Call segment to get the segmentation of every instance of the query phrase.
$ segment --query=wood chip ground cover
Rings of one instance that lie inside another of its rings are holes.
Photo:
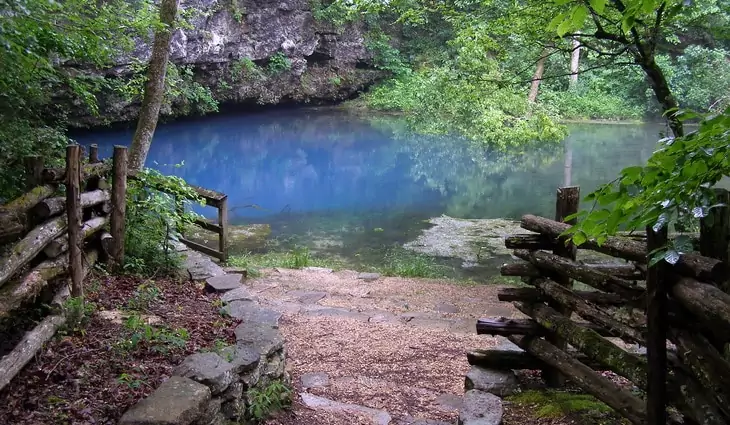
[[[140,295],[134,296],[141,283],[151,284],[134,278],[94,277],[96,290],[88,294],[88,301],[95,304],[98,310],[92,315],[82,334],[57,335],[39,354],[0,394],[0,422],[10,425],[17,424],[33,425],[60,424],[115,424],[127,408],[150,393],[171,374],[172,369],[188,355],[226,343],[233,343],[235,322],[220,315],[214,301],[218,297],[205,294],[202,288],[191,283],[172,280],[157,280],[149,287],[159,291],[157,297],[152,297],[144,313],[159,317],[161,322],[156,328],[166,327],[170,330],[161,341],[152,343],[142,340],[135,349],[120,343],[134,334],[127,326],[101,317],[100,311],[122,309],[129,305],[131,300],[140,300]],[[183,330],[189,338],[171,339],[176,329]]]

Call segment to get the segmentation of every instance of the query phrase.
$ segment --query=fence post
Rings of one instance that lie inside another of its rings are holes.
[[[80,233],[81,223],[80,192],[80,174],[81,150],[79,145],[68,145],[66,152],[66,206],[67,214],[69,265],[69,274],[71,278],[71,296],[78,298],[83,297],[83,287],[82,283],[83,275],[83,268],[81,256],[81,246],[82,238]]]
[[[730,241],[730,201],[730,193],[725,189],[715,189],[716,203],[723,203],[725,206],[713,208],[706,217],[702,218],[700,222],[700,249],[701,255],[718,259],[725,262],[729,261]]]
[[[227,196],[220,201],[218,208],[218,222],[220,227],[219,242],[219,249],[221,253],[221,262],[226,263],[228,256],[228,232],[228,219]]]
[[[44,166],[44,161],[42,157],[38,156],[29,156],[25,158],[26,178],[26,190],[29,191],[42,183],[42,173]]]
[[[124,263],[124,247],[126,203],[127,179],[127,148],[123,146],[115,146],[113,156],[112,194],[111,195],[112,208],[110,220],[110,229],[113,240],[113,247],[111,255],[112,265],[114,269],[120,270]]]
[[[100,162],[99,158],[98,149],[98,145],[96,144],[91,144],[89,150],[89,163],[91,164]]]
[[[648,365],[647,382],[647,425],[665,425],[667,421],[666,407],[667,403],[666,381],[667,377],[667,356],[666,349],[668,310],[666,271],[666,267],[663,260],[648,268],[646,281],[647,293],[647,361]],[[647,226],[647,254],[666,245],[668,232],[666,224],[658,233],[651,226]]]
[[[557,189],[555,221],[564,222],[566,217],[577,212],[579,207],[580,195],[580,189],[577,185],[576,186],[562,187]],[[547,385],[551,387],[560,387],[564,385],[565,381],[564,377],[557,369],[550,368],[543,370],[543,377]],[[566,245],[562,240],[553,251],[553,253],[575,261],[577,248],[571,243]],[[555,335],[549,335],[546,340],[562,350],[567,349],[567,344],[565,340]],[[548,304],[562,314],[570,317],[572,311],[563,307],[558,303],[553,303],[549,302]],[[555,277],[557,283],[568,288],[572,288],[572,280],[565,276]],[[576,220],[569,220],[567,224],[575,224]]]

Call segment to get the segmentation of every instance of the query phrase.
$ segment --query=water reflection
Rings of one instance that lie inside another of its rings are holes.
[[[409,133],[399,118],[357,116],[333,109],[301,109],[232,116],[209,117],[204,120],[163,125],[157,131],[147,163],[165,173],[179,175],[194,184],[228,193],[232,220],[280,223],[279,232],[310,232],[314,222],[342,230],[338,219],[347,220],[352,228],[385,227],[383,223],[402,226],[403,217],[413,221],[442,214],[466,218],[517,218],[526,213],[553,215],[555,188],[562,185],[580,185],[584,195],[601,183],[612,180],[621,168],[646,161],[653,150],[661,128],[649,125],[613,125],[601,124],[571,125],[571,136],[561,145],[547,145],[509,154],[490,152],[458,138],[422,136]],[[104,156],[110,156],[113,144],[128,144],[132,131],[90,133],[77,138],[82,144],[98,143]],[[308,225],[296,227],[290,224],[305,217]],[[171,165],[185,163],[180,169]]]

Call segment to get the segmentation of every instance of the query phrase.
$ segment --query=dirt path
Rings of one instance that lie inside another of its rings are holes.
[[[430,424],[453,423],[456,418],[468,366],[465,351],[475,348],[488,348],[496,344],[495,338],[475,335],[476,318],[487,316],[522,317],[509,304],[498,302],[496,296],[499,286],[468,286],[448,281],[381,277],[374,280],[359,279],[356,272],[344,271],[333,273],[321,269],[295,270],[268,270],[262,277],[249,280],[248,284],[261,302],[284,313],[280,328],[286,337],[289,356],[289,369],[296,392],[294,410],[268,422],[272,425],[353,424],[391,423],[396,424]]]

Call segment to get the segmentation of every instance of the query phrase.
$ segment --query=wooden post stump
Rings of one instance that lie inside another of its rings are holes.
[[[81,150],[79,145],[68,145],[66,155],[66,202],[68,231],[69,274],[71,278],[71,293],[73,297],[78,298],[83,297],[82,275],[83,269],[81,254],[81,244],[83,240],[81,233],[80,181],[81,180],[80,169],[80,165],[81,159],[80,154]]]
[[[648,363],[646,408],[648,425],[664,425],[668,422],[666,409],[667,403],[667,354],[666,345],[668,326],[668,297],[666,267],[663,259],[647,269],[647,292],[647,357]],[[666,224],[662,229],[657,232],[647,225],[647,253],[666,245],[668,232]]]
[[[123,146],[114,146],[113,163],[112,194],[112,205],[110,230],[113,241],[113,251],[111,254],[112,268],[118,270],[122,269],[124,262],[124,243],[126,204],[127,176],[127,148]]]

